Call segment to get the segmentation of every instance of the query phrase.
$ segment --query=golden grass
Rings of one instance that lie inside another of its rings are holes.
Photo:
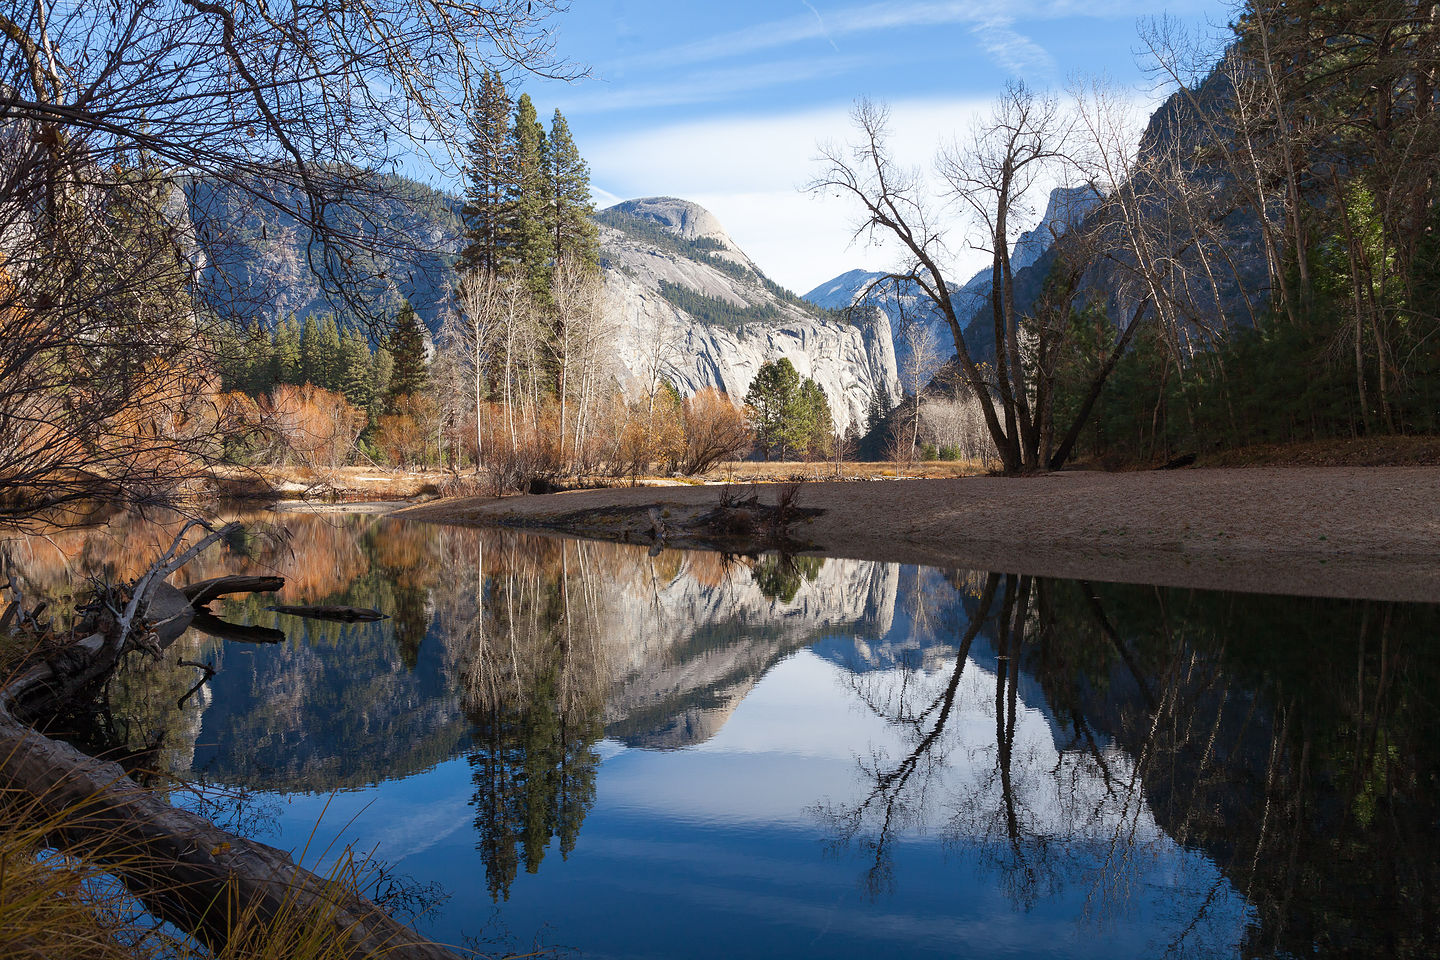
[[[310,904],[286,889],[279,910],[263,918],[255,907],[217,919],[226,936],[224,946],[213,952],[169,925],[160,924],[116,877],[127,872],[155,874],[163,872],[166,864],[148,862],[138,855],[101,865],[54,849],[49,840],[65,827],[66,816],[84,816],[82,809],[47,816],[29,796],[0,789],[0,945],[0,955],[9,960],[308,960],[341,960],[351,955],[337,930],[346,928],[337,904],[356,894],[369,864],[343,852],[325,878],[325,893]],[[378,959],[388,952],[381,946],[372,954]]]

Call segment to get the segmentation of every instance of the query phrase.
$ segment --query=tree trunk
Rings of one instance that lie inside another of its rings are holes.
[[[328,926],[347,957],[387,957],[396,960],[456,960],[457,954],[424,940],[354,890],[349,872],[328,880],[296,865],[285,852],[220,830],[193,812],[172,806],[164,797],[135,783],[118,764],[90,757],[71,745],[44,737],[29,725],[97,687],[119,664],[131,624],[147,621],[159,646],[169,646],[188,626],[195,611],[185,593],[151,576],[168,572],[159,564],[137,583],[125,613],[98,632],[66,646],[0,688],[0,790],[7,794],[7,811],[46,823],[53,843],[74,854],[107,865],[159,917],[191,932],[214,949],[223,948],[241,920],[263,929],[299,918]],[[238,578],[220,578],[191,585],[195,597],[239,591]],[[197,549],[193,548],[168,567],[173,570]]]

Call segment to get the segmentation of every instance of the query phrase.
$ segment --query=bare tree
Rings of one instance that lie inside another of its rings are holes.
[[[943,359],[935,331],[929,323],[913,322],[907,328],[904,335],[908,348],[908,353],[901,367],[900,373],[903,386],[911,399],[911,431],[909,456],[911,460],[915,458],[920,429],[922,398],[931,379]]]
[[[548,344],[558,370],[560,457],[564,460],[568,443],[571,461],[578,467],[586,460],[586,441],[592,422],[597,389],[605,368],[605,346],[609,327],[601,276],[596,269],[571,257],[556,263],[551,288],[556,310],[556,325]]]
[[[855,235],[894,238],[905,252],[903,265],[872,284],[865,296],[888,284],[896,295],[918,294],[926,298],[949,326],[964,379],[973,388],[1007,473],[1040,468],[1040,422],[1020,354],[1020,322],[1015,303],[1009,244],[1028,193],[1044,174],[1065,165],[1071,125],[1052,98],[1038,97],[1018,83],[1008,88],[986,126],[964,151],[956,146],[941,152],[936,168],[949,187],[951,199],[959,202],[983,232],[971,242],[993,253],[991,302],[996,349],[994,374],[983,370],[964,339],[964,317],[958,316],[947,275],[948,246],[922,174],[899,167],[888,148],[888,110],[869,101],[858,102],[851,115],[860,137],[849,149],[832,146],[822,149],[823,172],[810,185],[811,192],[838,194],[856,201],[864,212]]]
[[[484,271],[475,271],[463,274],[457,286],[456,311],[448,315],[440,331],[441,347],[454,356],[459,375],[465,382],[474,417],[475,469],[478,476],[485,455],[484,442],[485,401],[488,394],[496,335],[501,326],[503,303],[503,284],[494,274]]]
[[[19,510],[96,494],[149,498],[222,455],[228,431],[204,368],[216,317],[259,316],[274,305],[236,300],[246,280],[229,270],[228,248],[254,227],[296,237],[323,288],[359,318],[369,317],[364,290],[389,280],[376,264],[430,245],[397,231],[383,208],[388,181],[376,173],[417,150],[444,164],[473,82],[487,66],[567,77],[575,72],[553,57],[546,18],[565,7],[563,0],[502,0],[498,3],[404,0],[277,7],[259,0],[123,0],[102,4],[19,0],[0,11],[0,323],[7,348],[0,364],[0,494]],[[259,272],[294,275],[299,265],[282,258]]]
[[[1019,218],[1028,212],[1026,205],[1035,185],[1068,165],[1072,123],[1053,96],[1034,94],[1020,83],[1012,83],[999,100],[988,122],[963,149],[956,144],[942,151],[936,165],[954,197],[984,232],[971,243],[990,252],[992,260],[990,301],[995,349],[995,385],[1005,412],[1005,443],[997,441],[1007,468],[1038,469],[1041,465],[1041,433],[1051,399],[1049,382],[1041,375],[1031,384],[1021,353],[1021,318],[1016,304],[1010,251]],[[1047,348],[1043,331],[1037,349]]]
[[[751,442],[750,432],[743,409],[726,394],[713,387],[705,387],[684,400],[682,406],[684,429],[684,452],[679,471],[688,476],[704,472],[723,460],[733,459],[748,449]]]

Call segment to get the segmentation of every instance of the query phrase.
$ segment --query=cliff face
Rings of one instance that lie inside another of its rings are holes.
[[[777,661],[822,637],[871,637],[888,635],[894,621],[900,569],[897,565],[852,560],[799,561],[792,595],[774,595],[764,571],[734,564],[717,584],[713,572],[694,569],[691,565],[710,558],[692,554],[663,581],[621,580],[614,585],[605,636],[629,638],[615,650],[614,681],[605,709],[606,734],[632,746],[667,749],[703,742],[717,733],[744,697]]]
[[[875,391],[883,385],[893,396],[899,389],[890,319],[882,310],[866,310],[847,320],[831,314],[777,286],[734,242],[714,215],[696,204],[673,198],[652,198],[625,202],[600,213],[602,262],[615,345],[615,374],[628,392],[638,388],[653,365],[685,395],[713,385],[740,400],[763,363],[784,357],[823,387],[840,431],[863,419]],[[288,217],[252,203],[221,182],[200,180],[187,184],[186,195],[191,221],[225,224],[224,239],[199,244],[195,257],[215,294],[238,310],[271,323],[292,313],[302,317],[334,307],[309,268],[310,251],[304,231]],[[386,177],[383,196],[361,212],[348,210],[335,214],[351,234],[380,236],[380,249],[364,264],[361,297],[380,315],[394,312],[404,296],[433,333],[451,305],[455,256],[461,245],[460,199],[398,177]]]
[[[1211,138],[1229,136],[1233,90],[1223,61],[1191,93],[1174,92],[1154,111],[1137,145],[1140,171],[1131,186],[1139,197],[1140,229],[1167,264],[1167,310],[1186,334],[1202,329],[1214,332],[1251,325],[1267,310],[1269,282],[1260,219],[1222,160]],[[1022,315],[1033,307],[1068,232],[1083,222],[1087,233],[1097,232],[1109,249],[1106,256],[1081,255],[1087,265],[1080,282],[1081,299],[1102,306],[1113,323],[1123,326],[1148,292],[1136,279],[1134,257],[1094,188],[1084,186],[1052,190],[1043,218],[1035,228],[1020,235],[1012,249],[1016,307]],[[977,361],[994,357],[994,335],[990,317],[990,272],[988,267],[951,292],[966,343]],[[911,352],[904,330],[910,324],[931,329],[942,356],[935,366],[952,356],[953,340],[948,327],[924,299],[886,294],[867,301],[887,312],[896,335],[895,349],[902,370]],[[852,270],[814,288],[805,297],[828,310],[850,306],[880,274]],[[1199,227],[1188,227],[1174,212],[1189,208]]]
[[[847,321],[818,308],[773,284],[727,234],[714,216],[696,204],[667,197],[624,202],[600,214],[602,254],[607,295],[618,334],[616,359],[623,371],[622,382],[641,383],[654,365],[685,395],[710,385],[742,399],[762,364],[783,357],[789,359],[802,376],[814,378],[825,391],[838,430],[862,422],[875,392],[882,387],[893,395],[899,388],[889,315],[878,309],[862,311]]]

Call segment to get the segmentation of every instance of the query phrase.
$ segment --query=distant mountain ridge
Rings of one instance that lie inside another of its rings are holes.
[[[843,431],[862,420],[876,390],[898,391],[892,336],[885,316],[873,310],[847,320],[819,308],[771,281],[731,238],[715,215],[697,204],[670,196],[625,201],[597,214],[607,299],[614,329],[616,375],[632,397],[659,336],[667,345],[661,365],[665,376],[683,395],[714,386],[741,400],[762,364],[783,357],[825,389],[837,428]],[[226,296],[271,324],[293,313],[300,318],[333,309],[320,282],[309,272],[307,240],[296,224],[272,208],[247,204],[248,198],[219,181],[196,180],[185,191],[194,223],[219,210],[234,234],[203,251],[204,275],[216,284],[227,283]],[[360,295],[378,315],[393,314],[405,298],[434,335],[451,305],[462,227],[460,198],[399,177],[386,177],[387,197],[365,213],[370,223],[347,223],[347,229],[391,231],[380,252],[369,255],[360,272],[370,278]]]

